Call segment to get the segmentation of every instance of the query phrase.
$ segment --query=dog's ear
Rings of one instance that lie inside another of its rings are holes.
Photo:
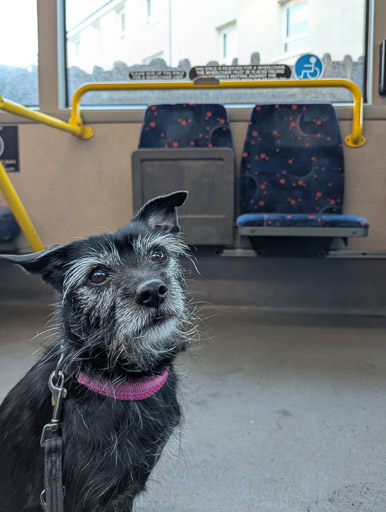
[[[66,246],[60,245],[55,245],[47,249],[34,253],[19,255],[8,255],[6,254],[0,255],[0,261],[5,261],[16,264],[20,266],[29,273],[36,274],[40,274],[43,280],[61,292],[63,283],[65,270],[64,268],[66,261],[65,255],[66,253]]]
[[[133,220],[140,220],[146,222],[151,228],[172,233],[177,233],[179,229],[176,207],[181,206],[185,201],[188,195],[188,191],[178,191],[168,195],[156,197],[145,204],[138,213]]]

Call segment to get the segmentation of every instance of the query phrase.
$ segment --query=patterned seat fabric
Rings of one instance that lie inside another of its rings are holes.
[[[256,105],[251,115],[242,156],[240,183],[240,216],[237,222],[238,226],[266,225],[275,226],[331,226],[347,227],[369,225],[363,218],[341,215],[343,206],[344,168],[342,142],[335,108],[329,104],[287,104],[273,105]]]
[[[139,149],[150,148],[184,148],[188,147],[197,148],[226,147],[233,148],[232,138],[226,111],[222,105],[216,104],[167,104],[163,105],[152,105],[146,109],[139,145]]]
[[[367,220],[361,217],[355,216],[350,216],[335,214],[322,215],[320,214],[309,215],[305,214],[278,214],[245,214],[238,217],[237,222],[238,227],[305,227],[345,227],[349,228],[354,227],[363,227],[368,228],[369,224]]]
[[[8,241],[16,237],[20,233],[20,229],[18,224],[15,219],[10,209],[6,207],[0,207],[0,242]]]

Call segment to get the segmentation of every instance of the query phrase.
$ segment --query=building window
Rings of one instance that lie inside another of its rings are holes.
[[[125,12],[123,9],[119,9],[121,10],[117,11],[118,23],[118,29],[120,36],[121,39],[124,39],[126,30],[126,19]]]
[[[289,4],[284,7],[285,11],[285,26],[284,49],[284,53],[298,53],[309,48],[309,1],[303,1],[293,4]]]
[[[230,65],[234,60],[238,58],[238,35],[236,21],[228,24],[217,29],[219,31],[220,39],[220,63]]]
[[[93,48],[94,54],[98,54],[101,50],[101,44],[102,46],[101,37],[101,24],[100,19],[97,19],[96,21],[92,23],[92,28]]]
[[[152,0],[146,0],[146,10],[147,16],[149,19],[152,15]]]
[[[75,53],[75,56],[78,57],[80,53],[80,48],[81,44],[80,39],[78,36],[73,42],[74,49]]]

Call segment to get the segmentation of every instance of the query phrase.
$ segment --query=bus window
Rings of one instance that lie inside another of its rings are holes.
[[[0,46],[2,50],[0,58],[0,94],[10,100],[29,106],[37,106],[39,102],[38,97],[38,77],[37,64],[38,48],[37,25],[37,7],[36,2],[29,0],[20,0],[13,2],[6,0],[0,0],[0,10],[2,14],[0,20]]]
[[[366,0],[245,0],[237,2],[233,0],[198,0],[194,2],[177,0],[96,0],[89,1],[66,0],[67,66],[67,79],[69,99],[77,88],[85,83],[103,81],[132,81],[137,76],[134,71],[174,71],[179,80],[189,80],[189,70],[194,66],[217,65],[286,64],[292,69],[298,58],[305,54],[316,54],[323,63],[322,78],[342,78],[354,81],[364,93],[366,44]],[[141,105],[166,102],[220,102],[226,104],[256,104],[256,90],[229,90],[217,91],[161,91],[103,92],[88,94],[83,100],[83,105]],[[259,90],[258,101],[308,101],[351,102],[350,94],[342,89],[305,91],[291,90]]]

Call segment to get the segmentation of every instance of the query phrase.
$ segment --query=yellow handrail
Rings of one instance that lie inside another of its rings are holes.
[[[10,113],[36,121],[50,126],[70,133],[79,137],[83,136],[82,135],[82,126],[77,126],[61,120],[38,111],[32,110],[26,107],[8,100],[0,96],[0,109]]]
[[[359,147],[363,145],[366,139],[362,134],[363,124],[363,97],[361,91],[357,85],[351,81],[340,79],[322,79],[320,80],[281,80],[259,81],[227,81],[216,84],[195,84],[191,82],[171,82],[127,83],[104,83],[100,82],[87,84],[79,88],[73,95],[70,124],[75,127],[82,127],[83,123],[80,112],[80,103],[83,95],[90,91],[113,90],[143,90],[166,89],[219,89],[242,88],[329,88],[346,88],[351,92],[354,101],[353,108],[353,112],[352,133],[345,138],[345,143],[351,147]],[[90,138],[91,127],[85,126],[83,131],[87,136],[81,135],[82,138]]]
[[[80,103],[83,95],[90,91],[113,90],[144,90],[167,89],[204,89],[257,88],[340,88],[346,88],[351,92],[354,101],[353,108],[353,114],[352,133],[345,138],[345,143],[351,147],[361,147],[365,142],[365,138],[362,134],[363,124],[363,96],[358,86],[351,81],[340,79],[323,79],[319,80],[280,80],[258,81],[225,81],[218,84],[197,84],[190,82],[168,82],[128,83],[104,83],[100,82],[87,84],[79,88],[74,94],[72,100],[71,117],[69,123],[40,112],[31,110],[23,106],[0,97],[0,109],[53,127],[70,133],[80,138],[85,139],[91,138],[94,133],[92,128],[83,124],[80,111]]]
[[[3,194],[19,225],[31,246],[35,252],[45,249],[44,246],[33,224],[24,207],[5,170],[0,161],[0,190]]]

